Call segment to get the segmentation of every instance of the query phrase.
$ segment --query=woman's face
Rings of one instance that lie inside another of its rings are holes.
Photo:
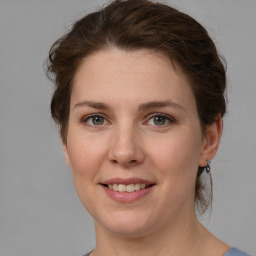
[[[212,158],[215,152],[209,150],[216,134],[214,125],[209,135],[203,136],[197,111],[195,99],[190,86],[184,75],[176,72],[168,58],[159,53],[146,50],[127,52],[116,49],[97,52],[83,60],[75,76],[70,105],[70,113],[67,137],[67,144],[63,145],[67,164],[72,168],[75,186],[82,203],[95,220],[96,228],[124,235],[140,235],[150,233],[184,221],[194,215],[194,197],[195,183],[198,166],[204,166],[206,160]]]

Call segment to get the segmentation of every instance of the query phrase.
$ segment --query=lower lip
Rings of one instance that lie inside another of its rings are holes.
[[[108,188],[109,187],[102,186],[105,191],[108,195],[109,196],[113,199],[118,202],[124,203],[128,203],[133,202],[145,196],[150,193],[154,186],[151,186],[145,189],[137,190],[139,191],[129,192],[118,192]]]

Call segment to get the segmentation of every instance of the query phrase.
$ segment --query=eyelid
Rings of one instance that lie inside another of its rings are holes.
[[[177,120],[173,117],[168,114],[163,113],[159,112],[155,112],[150,114],[145,117],[146,119],[147,120],[143,123],[147,123],[151,118],[158,116],[166,118],[166,120],[169,122],[166,124],[162,125],[162,127],[167,126],[173,123],[177,123]],[[89,119],[94,117],[97,116],[104,118],[104,119],[108,124],[111,123],[108,119],[105,114],[101,113],[95,113],[87,115],[86,115],[81,118],[81,122],[84,123],[86,123],[88,126],[97,127],[97,125],[92,125],[88,124],[88,121]],[[104,125],[98,125],[98,127],[100,127],[107,124],[102,124]],[[160,124],[159,127],[161,127]]]
[[[96,127],[97,125],[92,125],[88,124],[88,120],[91,118],[98,116],[99,117],[104,118],[104,120],[108,123],[110,123],[107,118],[105,114],[101,113],[95,113],[87,115],[86,115],[81,118],[81,122],[84,123],[85,123],[89,126]],[[99,127],[104,125],[104,124],[103,125],[99,125],[97,126]]]
[[[146,118],[146,122],[147,122],[152,118],[158,116],[166,118],[169,123],[169,124],[166,124],[162,125],[162,127],[167,126],[170,124],[171,123],[177,123],[177,120],[173,117],[167,114],[156,112],[157,113],[152,113],[147,116]],[[159,127],[161,127],[160,125]]]

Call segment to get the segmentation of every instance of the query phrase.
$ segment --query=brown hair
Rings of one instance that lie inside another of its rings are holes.
[[[48,77],[55,82],[55,89],[51,103],[51,110],[52,116],[59,126],[62,140],[66,143],[67,130],[69,115],[69,106],[73,79],[80,62],[84,58],[96,52],[111,47],[116,47],[128,51],[133,51],[141,49],[150,49],[162,52],[170,58],[173,63],[182,70],[189,80],[195,96],[199,116],[203,132],[206,126],[213,123],[219,114],[222,118],[226,111],[225,91],[226,83],[225,68],[213,42],[204,27],[191,17],[169,6],[160,3],[156,3],[146,0],[115,0],[99,11],[90,14],[77,21],[69,32],[54,43],[50,50],[47,69]],[[201,181],[200,177],[204,167],[198,167],[198,175],[195,187],[195,201],[203,212],[210,203],[212,194],[210,193],[210,201],[204,196],[204,187]]]

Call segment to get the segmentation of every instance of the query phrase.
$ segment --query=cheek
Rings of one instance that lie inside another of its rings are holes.
[[[198,168],[198,164],[200,156],[201,146],[201,138],[194,135],[190,132],[185,132],[180,134],[175,133],[171,136],[165,138],[157,143],[158,144],[154,143],[150,146],[153,163],[162,175],[160,176],[162,179],[169,178],[168,181],[176,183],[175,186],[181,183],[189,183],[194,186],[193,182],[194,182]]]
[[[80,133],[74,133],[68,137],[68,152],[72,170],[74,176],[82,176],[92,178],[96,175],[99,168],[106,155],[106,150],[102,141],[99,142],[94,136],[86,136]]]
[[[159,146],[151,146],[153,152],[152,153],[156,156],[155,159],[159,159],[165,166],[174,165],[186,165],[192,163],[197,166],[200,154],[201,148],[201,143],[199,137],[197,140],[191,133],[191,136],[184,134],[179,136],[175,134],[172,136],[170,136],[164,139],[160,142],[158,141]],[[155,144],[157,143],[152,143]]]
[[[77,194],[85,208],[94,216],[95,214],[95,195],[93,194],[97,185],[98,178],[100,174],[101,167],[104,160],[106,151],[104,147],[99,145],[104,145],[98,140],[89,136],[85,136],[82,132],[70,134],[68,138],[68,153],[71,165],[73,175],[73,179]]]

